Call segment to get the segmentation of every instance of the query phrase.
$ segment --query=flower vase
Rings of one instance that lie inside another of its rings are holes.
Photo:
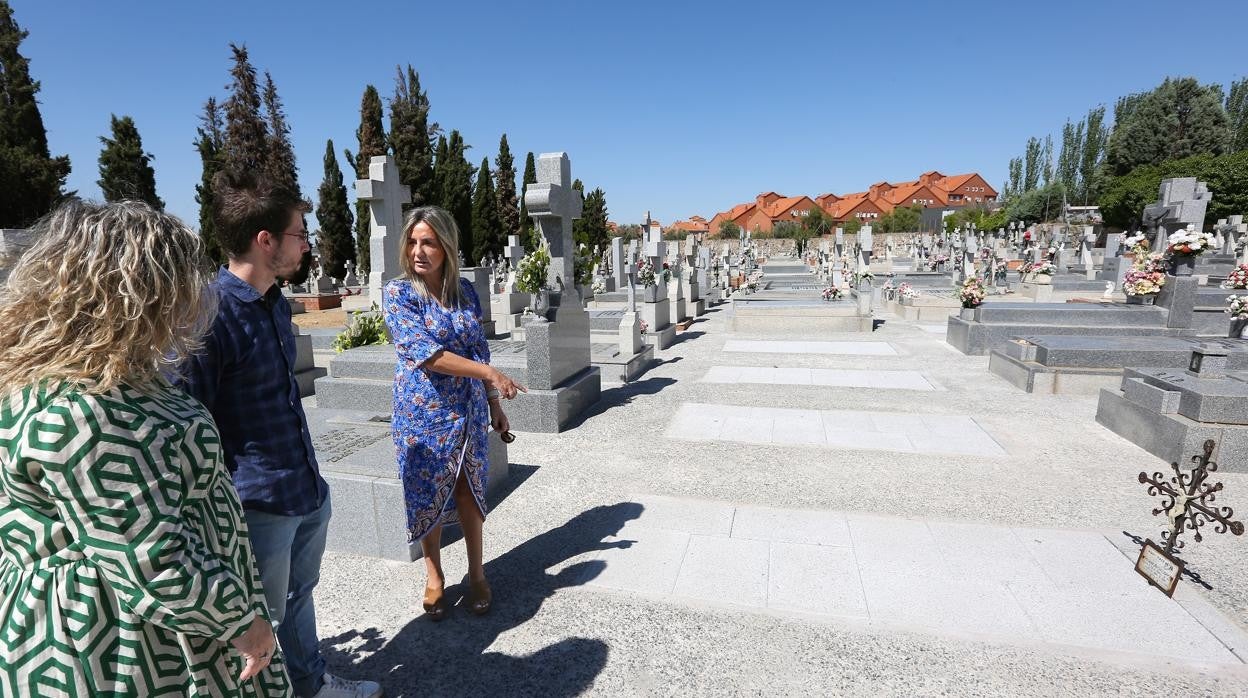
[[[1178,255],[1172,258],[1173,262],[1173,275],[1177,277],[1192,276],[1194,272],[1196,259],[1196,255]]]
[[[657,302],[658,294],[658,287],[657,286],[647,286],[643,287],[642,298],[644,302]]]
[[[962,307],[959,313],[959,317],[963,320],[970,321],[974,320],[975,312],[976,309],[973,307]]]
[[[1248,338],[1248,318],[1242,319],[1232,319],[1230,322],[1230,329],[1228,333],[1228,338]]]
[[[1035,274],[1033,279],[1033,283],[1041,285],[1052,285],[1052,276],[1047,274]]]
[[[532,295],[531,302],[531,308],[538,322],[544,322],[548,321],[547,315],[551,307],[549,293],[545,288]]]
[[[1126,300],[1127,304],[1140,305],[1154,305],[1156,296],[1158,294],[1138,294],[1134,295],[1127,295]]]

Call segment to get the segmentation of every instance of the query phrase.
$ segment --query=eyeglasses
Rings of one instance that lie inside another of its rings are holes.
[[[285,235],[290,235],[301,239],[305,243],[309,242],[310,234],[306,230],[301,233],[292,234],[283,232],[278,234]]]

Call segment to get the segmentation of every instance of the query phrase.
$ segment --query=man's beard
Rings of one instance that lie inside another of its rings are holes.
[[[310,273],[311,265],[313,261],[313,256],[310,250],[303,253],[299,265],[296,270],[285,276],[279,276],[279,279],[290,285],[302,285],[307,281]]]

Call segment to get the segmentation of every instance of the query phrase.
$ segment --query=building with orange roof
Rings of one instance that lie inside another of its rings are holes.
[[[732,221],[744,230],[769,231],[778,223],[784,221],[798,222],[814,208],[820,208],[838,223],[855,218],[867,223],[886,215],[899,206],[915,206],[925,208],[951,208],[995,202],[999,194],[977,173],[972,173],[947,176],[934,170],[920,174],[919,179],[894,184],[887,181],[875,182],[865,191],[846,194],[825,193],[813,199],[805,196],[785,197],[775,192],[766,192],[756,196],[755,201],[739,204],[728,210],[716,214],[706,225],[710,237],[719,235],[719,226],[725,221]]]
[[[690,234],[705,235],[709,230],[709,222],[700,216],[694,215],[687,221],[683,220],[679,220],[673,223],[668,230]]]

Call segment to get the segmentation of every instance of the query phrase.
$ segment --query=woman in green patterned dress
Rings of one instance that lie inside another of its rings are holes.
[[[163,375],[194,349],[213,316],[198,236],[176,219],[135,201],[102,205],[70,201],[33,226],[34,245],[19,260],[0,297],[0,696],[289,696],[287,673],[273,657],[274,641],[238,498],[221,460],[216,427],[202,405],[169,384]]]

